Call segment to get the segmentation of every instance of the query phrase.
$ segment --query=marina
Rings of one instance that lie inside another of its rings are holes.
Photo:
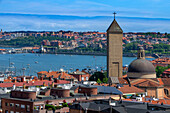
[[[11,72],[8,72],[8,75],[13,75],[20,76],[24,74],[25,75],[37,75],[36,73],[40,71],[47,71],[51,70],[56,71],[62,69],[65,71],[70,72],[77,70],[75,69],[79,69],[81,70],[86,68],[87,69],[96,70],[100,71],[102,68],[102,70],[106,70],[106,56],[95,56],[81,55],[77,55],[55,54],[42,54],[26,53],[23,53],[19,54],[0,54],[0,69],[1,73],[7,72],[5,71],[7,70]],[[130,62],[137,58],[135,57],[123,57],[123,66],[128,66]],[[146,58],[149,60],[153,60],[155,58]]]

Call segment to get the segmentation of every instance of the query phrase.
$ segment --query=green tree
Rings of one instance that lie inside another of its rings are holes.
[[[155,70],[156,70],[156,73],[157,77],[161,77],[160,76],[166,69],[170,68],[170,65],[166,66],[168,67],[157,66]]]
[[[108,83],[108,78],[106,77],[107,78],[103,78],[103,83]]]
[[[97,83],[102,83],[102,82],[98,77]]]
[[[107,77],[107,73],[106,72],[104,73],[97,71],[99,72],[95,72],[89,79],[89,81],[97,81],[95,82],[99,81],[100,82],[101,81],[103,83],[107,83],[108,79]]]

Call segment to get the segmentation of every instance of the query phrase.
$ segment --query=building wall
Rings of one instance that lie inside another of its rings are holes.
[[[164,88],[157,88],[157,98],[162,99],[164,98]]]
[[[36,99],[36,92],[28,91],[19,91],[13,90],[15,91],[11,91],[11,97],[15,98],[28,99]]]
[[[90,88],[84,87],[79,87],[79,91],[77,92],[89,95],[97,95],[97,88],[93,88],[89,87]]]
[[[50,89],[45,92],[40,92],[40,96],[41,95],[49,96],[51,91]]]
[[[152,96],[157,97],[156,90],[156,88],[147,88],[147,94],[148,96]]]
[[[164,86],[164,89],[167,89],[169,93],[168,97],[169,95],[170,97],[170,86]],[[164,91],[164,93],[165,98],[166,96]]]
[[[78,81],[88,81],[90,76],[89,74],[81,75],[74,74],[71,76],[75,77]],[[84,80],[82,80],[82,77],[84,77]],[[85,78],[88,77],[88,79]]]
[[[123,34],[121,33],[115,34],[117,33],[108,33],[108,48],[107,50],[108,52],[107,55],[108,53],[107,58],[107,66],[108,76],[113,77],[122,77],[122,53],[123,55],[122,48],[122,40]]]
[[[55,89],[51,89],[51,95],[55,95],[53,96],[57,95],[59,98],[64,97],[70,97],[70,90],[68,89],[57,89],[53,88]]]
[[[70,113],[84,113],[84,110],[71,109],[70,108]]]
[[[26,113],[33,113],[33,102],[20,100],[8,99],[2,98],[2,103],[1,101],[2,107],[2,113],[6,113],[5,112],[7,109],[8,113],[10,113],[10,111],[14,111],[14,113],[18,112],[21,113],[21,112]],[[23,106],[24,104],[25,108],[21,108],[21,104]],[[13,106],[10,106],[10,103],[13,103]],[[16,104],[20,106],[16,107]],[[27,107],[28,105],[29,107],[30,108]]]
[[[132,72],[127,72],[127,76],[129,77],[136,78],[156,78],[156,73],[150,74],[146,73],[142,73]]]

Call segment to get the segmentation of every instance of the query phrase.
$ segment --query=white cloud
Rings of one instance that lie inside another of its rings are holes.
[[[106,30],[112,21],[114,19],[111,17],[80,17],[64,16],[60,17],[49,15],[50,16],[21,15],[18,16],[14,15],[0,15],[0,30],[1,28],[5,31],[25,30],[33,30],[42,31],[46,30],[46,31],[50,30],[53,31],[64,30],[83,31],[106,31]],[[123,28],[124,32],[129,32],[133,31],[138,32],[142,31],[145,32],[153,31],[166,32],[170,31],[170,19],[156,19],[142,18],[122,17],[117,17],[117,20],[121,27]]]

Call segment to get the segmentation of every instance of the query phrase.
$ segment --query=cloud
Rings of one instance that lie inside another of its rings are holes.
[[[5,31],[27,30],[46,31],[53,31],[64,30],[83,31],[100,31],[105,32],[108,27],[114,18],[110,16],[101,16],[87,17],[75,16],[55,15],[43,15],[23,14],[0,14],[0,27]],[[117,20],[120,25],[124,31],[125,32],[149,32],[153,31],[158,32],[166,32],[170,31],[170,19],[156,18],[149,18],[129,17],[116,17]]]

